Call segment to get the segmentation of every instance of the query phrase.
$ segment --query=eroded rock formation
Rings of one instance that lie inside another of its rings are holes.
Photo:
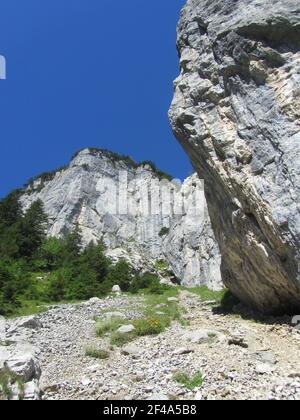
[[[107,255],[115,261],[123,257],[139,270],[156,270],[164,277],[173,276],[183,284],[188,286],[207,285],[214,290],[222,287],[220,268],[220,256],[208,216],[207,207],[204,201],[203,214],[183,211],[175,211],[181,204],[193,201],[193,193],[198,188],[204,199],[203,189],[196,174],[186,180],[180,187],[159,171],[146,164],[137,165],[129,159],[106,151],[86,149],[78,153],[64,169],[50,174],[45,174],[29,183],[21,199],[24,209],[37,199],[42,199],[49,218],[48,236],[62,237],[78,224],[82,232],[84,244],[103,239],[107,249]]]
[[[225,284],[244,302],[266,312],[298,311],[300,307],[299,245],[300,233],[300,106],[300,0],[188,0],[183,10],[178,28],[178,49],[180,57],[181,74],[175,82],[175,95],[170,111],[170,118],[175,134],[189,155],[193,164],[201,178],[205,179],[205,192],[212,224],[222,255],[222,274]]]

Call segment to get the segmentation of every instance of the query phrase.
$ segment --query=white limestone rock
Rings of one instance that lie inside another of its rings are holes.
[[[152,195],[151,208],[161,209],[158,213],[148,211],[145,202],[145,189],[153,185],[160,185],[161,177],[147,165],[133,165],[124,158],[117,158],[109,152],[91,149],[86,149],[79,152],[65,169],[55,172],[45,180],[38,178],[24,190],[21,200],[24,211],[37,199],[41,199],[49,218],[48,236],[61,237],[78,225],[82,232],[84,245],[103,238],[109,257],[115,262],[123,257],[139,271],[156,271],[156,264],[159,259],[165,261],[168,267],[164,274],[168,278],[174,278],[186,286],[207,285],[213,289],[220,289],[222,285],[220,271],[220,256],[205,208],[205,214],[195,217],[184,212],[178,215],[166,212],[166,202],[160,194]],[[194,175],[185,181],[179,193],[177,185],[164,178],[164,188],[171,191],[170,201],[173,206],[182,195],[188,202],[192,200],[193,185],[200,180]],[[128,212],[117,211],[125,202],[121,197],[117,210],[114,205],[116,194],[112,183],[118,183],[120,170],[127,173]],[[167,229],[165,236],[160,234],[163,227]]]
[[[177,47],[180,58],[181,73],[174,83],[175,91],[169,115],[175,135],[189,156],[198,174],[205,182],[204,187],[211,221],[222,257],[222,279],[226,286],[244,303],[266,313],[298,313],[300,306],[300,214],[299,210],[300,194],[300,131],[299,126],[300,106],[299,48],[300,42],[300,0],[188,0],[179,18]]]

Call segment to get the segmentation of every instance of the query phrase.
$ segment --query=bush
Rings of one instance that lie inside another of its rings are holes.
[[[161,284],[159,278],[157,277],[151,284],[149,288],[148,289],[148,293],[153,294],[161,295],[171,289],[171,286],[165,285],[166,284]]]
[[[12,314],[14,310],[20,306],[19,299],[20,295],[24,292],[27,286],[27,280],[29,284],[28,275],[21,276],[15,273],[2,263],[0,263],[0,315],[8,315]]]
[[[170,230],[169,228],[165,227],[164,227],[160,230],[159,235],[161,237],[163,237],[169,234]]]
[[[187,389],[192,390],[201,386],[202,386],[204,381],[202,373],[200,371],[195,374],[191,376],[184,372],[178,372],[173,376],[173,380],[178,383],[184,385]]]
[[[96,327],[96,335],[100,337],[104,335],[105,333],[114,331],[124,324],[124,320],[119,318],[113,318],[110,320],[101,320],[97,322]]]
[[[167,270],[169,269],[169,265],[167,261],[162,259],[156,261],[155,266],[156,270],[161,271]]]
[[[110,341],[111,345],[115,346],[120,347],[135,339],[136,337],[136,336],[135,332],[133,332],[125,334],[120,333],[116,331],[112,332]]]
[[[166,323],[161,320],[163,319],[156,317],[158,318],[145,318],[136,320],[133,324],[136,329],[136,335],[138,336],[155,335],[159,334],[164,331],[165,327],[166,327]]]
[[[155,283],[159,280],[157,276],[150,273],[145,273],[141,275],[136,275],[131,283],[129,290],[129,292],[133,293],[137,293],[141,290],[145,290],[148,289]]]
[[[156,295],[162,294],[171,289],[171,287],[167,285],[161,284],[158,276],[154,274],[148,272],[141,275],[136,275],[131,283],[130,287],[129,288],[129,292],[135,294],[141,292],[151,294],[158,294]]]
[[[46,271],[50,271],[58,269],[61,266],[63,258],[64,248],[63,241],[59,239],[55,238],[49,238],[44,240],[36,254],[34,261],[34,265],[37,270]]]
[[[131,283],[134,277],[134,272],[132,268],[127,262],[126,260],[122,259],[114,265],[109,266],[107,278],[106,280],[108,285],[109,283],[110,287],[112,287],[116,284],[120,286],[121,290],[124,292],[128,291],[130,289]]]
[[[85,355],[88,357],[90,357],[98,359],[108,359],[109,357],[109,352],[105,350],[94,348],[96,347],[88,347],[87,349],[86,347]]]

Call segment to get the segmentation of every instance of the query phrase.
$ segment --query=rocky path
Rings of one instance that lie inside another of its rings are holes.
[[[128,320],[142,315],[143,299],[124,296],[102,300],[94,299],[84,304],[58,306],[37,317],[42,326],[32,333],[30,342],[41,350],[39,357],[42,372],[40,386],[43,392],[42,398],[47,400],[66,399],[173,399],[300,399],[300,364],[299,355],[300,335],[298,331],[287,324],[262,324],[233,315],[218,314],[209,304],[200,301],[197,296],[187,292],[181,292],[179,305],[186,311],[184,316],[188,322],[187,327],[175,322],[161,335],[136,338],[124,354],[124,349],[110,347],[108,335],[98,339],[95,334],[95,322],[92,317],[106,317],[108,311],[117,311],[123,313]],[[201,371],[205,381],[202,386],[191,391],[174,381],[174,374],[179,371],[191,374]],[[92,345],[109,351],[109,358],[104,361],[85,356],[86,347]]]

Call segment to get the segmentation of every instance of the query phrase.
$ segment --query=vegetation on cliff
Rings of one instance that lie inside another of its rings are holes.
[[[165,290],[166,286],[160,285],[158,277],[149,273],[137,274],[125,260],[120,260],[117,264],[113,264],[105,255],[103,242],[91,243],[83,249],[80,229],[77,227],[63,238],[47,238],[45,234],[48,222],[41,200],[35,201],[24,214],[19,203],[19,192],[14,192],[0,202],[0,315],[10,315],[18,313],[18,309],[31,302],[41,303],[81,300],[97,297],[106,296],[111,290],[113,285],[118,284],[124,292],[136,293],[142,289],[157,293]]]

